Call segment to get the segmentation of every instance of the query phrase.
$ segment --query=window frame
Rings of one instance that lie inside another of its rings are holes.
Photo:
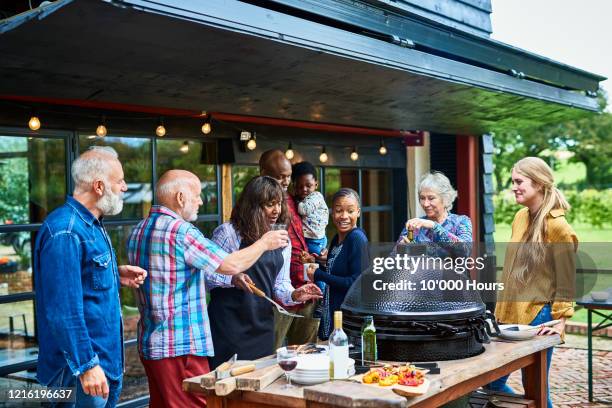
[[[72,164],[80,153],[80,137],[86,133],[79,130],[53,130],[44,129],[35,132],[27,128],[10,127],[0,126],[0,137],[6,136],[11,137],[29,137],[49,139],[63,139],[65,152],[65,190],[67,196],[73,191],[74,185],[72,178]],[[115,134],[110,134],[109,137],[126,138],[138,138],[149,139],[151,143],[150,148],[152,205],[157,205],[155,194],[155,182],[157,178],[157,162],[158,158],[157,145],[157,137],[145,135],[141,133],[122,132]],[[32,272],[32,291],[16,293],[5,295],[0,295],[0,304],[6,304],[24,301],[32,301],[34,308],[34,323],[36,327],[36,302],[35,297],[36,283]],[[0,372],[3,376],[26,369],[36,368],[37,359],[28,359],[16,364],[4,364],[0,360]],[[0,225],[0,233],[19,232],[37,232],[43,224],[39,222],[37,223]],[[199,214],[196,222],[215,222],[219,225],[222,221],[222,207],[219,200],[215,213]],[[108,220],[103,223],[107,229],[124,226],[136,225],[142,219],[124,219]],[[214,165],[216,177],[216,191],[217,197],[221,197],[222,186],[221,165]],[[196,143],[205,143],[201,138],[193,137],[169,137],[168,140],[185,140]],[[134,346],[137,340],[136,338],[124,339],[124,347]],[[38,337],[35,330],[35,335],[31,336],[38,346]],[[139,397],[132,401],[139,401],[144,397]]]

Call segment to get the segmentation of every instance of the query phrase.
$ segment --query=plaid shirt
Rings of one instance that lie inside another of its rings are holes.
[[[141,317],[138,326],[138,341],[139,351],[145,359],[160,359],[184,355],[215,356],[213,347],[206,302],[206,289],[217,286],[228,286],[231,280],[230,276],[214,273],[228,254],[213,242],[205,238],[197,228],[166,207],[153,205],[147,218],[140,222],[132,232],[128,240],[128,256],[130,264],[139,266],[148,271],[148,276],[143,284],[138,290],[138,302]]]
[[[276,300],[287,306],[299,305],[299,302],[294,302],[291,297],[294,288],[291,284],[289,276],[289,269],[291,254],[291,245],[287,245],[282,252],[284,262],[282,268],[275,281],[273,290],[273,294]],[[230,222],[226,222],[216,228],[213,233],[212,240],[220,246],[224,250],[229,253],[239,250],[241,243],[241,238]]]

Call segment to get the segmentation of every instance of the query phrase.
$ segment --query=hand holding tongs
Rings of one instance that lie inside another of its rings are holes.
[[[303,316],[295,314],[289,312],[285,309],[279,304],[272,299],[267,296],[264,292],[251,283],[247,283],[255,295],[264,298],[270,302],[275,306],[279,313],[280,313],[287,316],[298,318],[302,318]]]

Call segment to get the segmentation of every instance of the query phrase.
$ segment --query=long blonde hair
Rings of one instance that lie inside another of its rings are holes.
[[[527,273],[543,263],[546,255],[547,218],[551,210],[557,209],[570,210],[570,205],[560,190],[556,188],[552,170],[544,160],[536,157],[527,157],[520,160],[514,164],[513,170],[532,181],[534,188],[539,189],[543,194],[543,200],[541,206],[535,214],[530,214],[529,226],[520,241],[529,245],[520,245],[517,254],[517,259],[521,261],[521,267],[515,269],[516,277],[519,281],[524,283],[528,280]]]

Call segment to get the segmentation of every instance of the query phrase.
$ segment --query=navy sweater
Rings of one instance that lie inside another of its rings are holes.
[[[342,243],[342,248],[334,261],[332,270],[326,272],[320,269],[315,270],[314,281],[322,281],[329,285],[329,297],[330,307],[329,311],[332,316],[334,311],[339,310],[349,289],[353,283],[369,265],[369,255],[368,240],[364,231],[360,228],[353,228],[347,235]],[[328,253],[331,253],[334,247],[339,245],[338,240],[338,235],[335,235],[331,242]]]

